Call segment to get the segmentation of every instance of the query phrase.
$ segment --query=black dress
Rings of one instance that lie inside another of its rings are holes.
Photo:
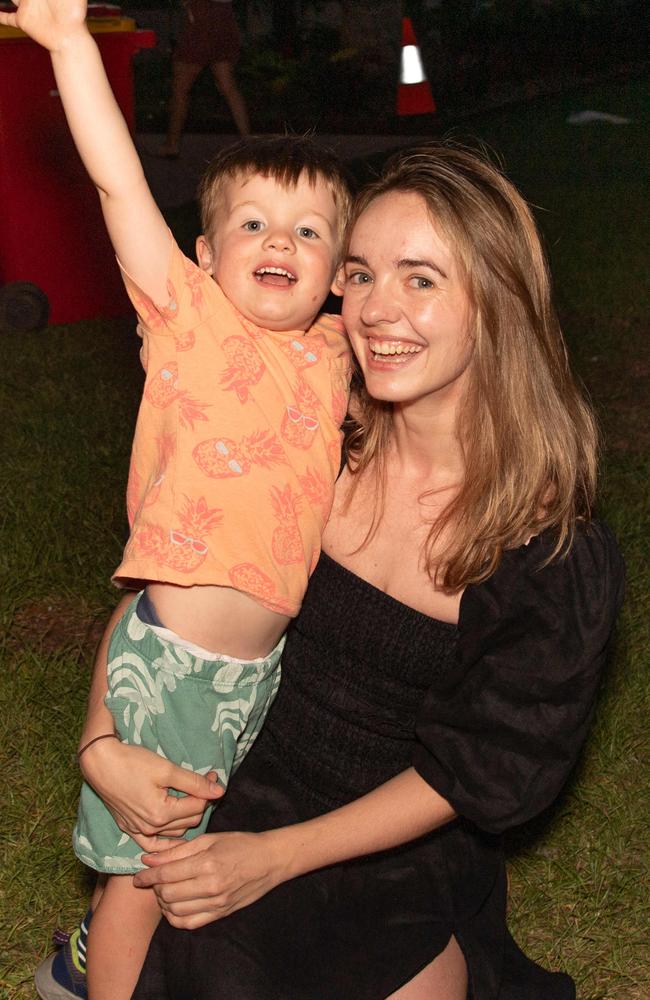
[[[473,1000],[562,1000],[575,996],[570,977],[545,972],[520,953],[506,930],[504,862],[498,833],[533,816],[552,803],[574,764],[589,725],[606,649],[622,594],[623,568],[613,536],[602,523],[580,528],[568,557],[541,568],[552,541],[543,535],[506,554],[493,577],[463,593],[458,627],[434,620],[392,599],[322,554],[300,613],[289,629],[279,693],[262,732],[213,814],[210,829],[259,831],[311,818],[356,798],[412,765],[453,806],[461,818],[422,838],[389,851],[323,869],[285,883],[250,906],[196,931],[181,931],[161,921],[134,997],[144,1000],[382,1000],[431,961],[455,933],[467,960]]]

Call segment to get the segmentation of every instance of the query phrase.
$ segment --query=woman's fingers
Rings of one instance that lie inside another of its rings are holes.
[[[216,776],[214,772],[205,776],[170,763],[166,782],[167,786],[184,793],[186,797],[203,800],[203,806],[206,800],[215,800],[223,796],[225,789],[215,781]],[[177,800],[181,802],[182,798]]]
[[[139,843],[142,842],[137,838],[181,838],[190,830],[202,823],[205,800],[197,800],[199,811],[186,815],[181,815],[175,819],[169,821],[165,820],[159,824],[151,824],[151,818],[141,815],[133,815],[127,816],[114,809],[109,808],[119,829],[126,833]],[[152,846],[146,848],[148,852],[155,852],[158,847]],[[161,810],[164,809],[164,802],[161,802]],[[161,811],[159,816],[167,815]]]
[[[154,753],[141,747],[128,746],[117,741],[105,740],[94,745],[82,758],[85,776],[113,814],[120,829],[132,836],[136,833],[148,837],[162,835],[178,836],[201,821],[207,802],[220,798],[225,790],[214,781],[216,774],[201,775],[177,766]],[[170,787],[187,794],[180,796],[170,793]]]
[[[135,887],[153,889],[162,912],[174,926],[192,929],[218,919],[254,902],[284,879],[282,865],[278,865],[277,857],[284,857],[283,852],[269,846],[269,838],[264,834],[240,832],[228,832],[217,834],[204,834],[159,853],[143,855],[142,860],[148,867],[135,875],[133,882]]]
[[[155,836],[146,836],[133,832],[132,839],[147,853],[162,853],[182,843],[182,833],[175,835]]]
[[[175,883],[194,878],[203,867],[203,855],[205,855],[205,845],[200,843],[203,837],[198,837],[191,841],[184,841],[169,851],[165,851],[164,856],[155,853],[144,855],[142,859],[148,868],[138,873],[135,877],[135,884],[139,887],[151,887],[163,883]]]
[[[213,922],[223,916],[227,916],[227,913],[215,913],[215,911],[210,909],[201,910],[198,912],[180,916],[161,907],[161,911],[169,923],[173,926],[179,929],[194,930]]]

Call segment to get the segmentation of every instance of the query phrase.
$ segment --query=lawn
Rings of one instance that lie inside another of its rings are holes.
[[[539,961],[569,970],[577,979],[579,1000],[643,1000],[650,995],[648,837],[649,690],[648,537],[649,434],[647,416],[649,286],[644,248],[650,245],[648,115],[650,86],[640,81],[613,84],[535,101],[463,122],[451,135],[484,143],[495,152],[536,209],[551,258],[560,310],[575,365],[594,400],[603,428],[601,511],[616,530],[628,564],[628,595],[593,732],[575,775],[551,814],[510,836],[511,922],[516,936]],[[142,379],[132,321],[95,321],[0,338],[1,551],[0,558],[0,772],[3,776],[0,911],[0,999],[34,998],[31,977],[56,925],[72,926],[85,907],[90,881],[69,847],[79,782],[73,756],[83,715],[94,642],[116,595],[108,582],[125,540],[124,490],[130,442]],[[632,117],[630,125],[567,125],[566,115],[589,107]],[[186,237],[195,217],[190,207],[171,216],[171,225]]]

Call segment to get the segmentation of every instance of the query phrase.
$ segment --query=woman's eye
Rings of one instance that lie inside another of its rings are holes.
[[[247,231],[255,233],[260,231],[262,227],[262,223],[258,220],[250,220],[244,224],[243,228]]]
[[[415,276],[410,279],[411,286],[417,289],[431,289],[435,287],[434,282],[427,278],[420,276]]]
[[[301,237],[307,239],[316,239],[318,235],[314,230],[309,227],[303,226],[298,228],[298,232]]]

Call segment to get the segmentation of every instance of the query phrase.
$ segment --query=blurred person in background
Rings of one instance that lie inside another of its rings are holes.
[[[173,54],[172,91],[169,106],[169,121],[165,144],[158,150],[158,155],[172,159],[179,156],[181,138],[188,114],[191,89],[202,70],[208,65],[218,89],[226,100],[239,135],[245,136],[251,132],[245,100],[235,80],[234,68],[239,58],[241,39],[231,0],[185,0],[184,5],[184,19],[179,40]]]

